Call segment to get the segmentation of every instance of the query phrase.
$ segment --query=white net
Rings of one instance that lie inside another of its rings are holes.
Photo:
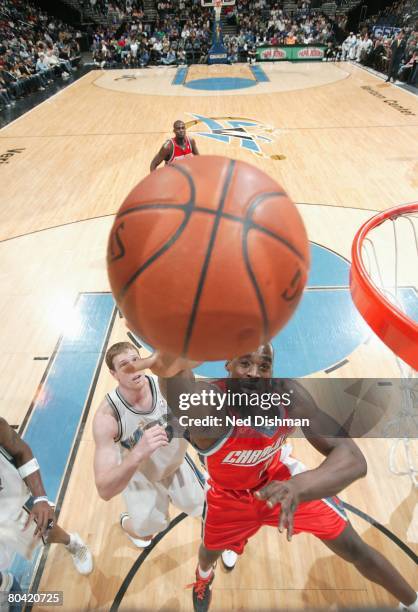
[[[418,213],[408,213],[390,218],[368,232],[363,244],[361,256],[370,278],[381,294],[413,321],[418,322]],[[386,424],[385,435],[393,440],[389,456],[389,468],[395,475],[408,475],[416,487],[418,487],[418,476],[417,439],[405,437],[405,432],[416,432],[418,425],[418,373],[396,355],[396,360],[399,371],[401,390],[401,400],[398,414]]]
[[[222,4],[222,0],[214,0],[214,6],[216,22],[219,22],[221,18]]]

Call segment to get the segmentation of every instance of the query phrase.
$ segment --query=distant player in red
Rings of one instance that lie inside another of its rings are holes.
[[[180,120],[174,121],[173,128],[175,137],[166,141],[152,161],[150,167],[150,172],[154,171],[164,160],[166,164],[172,164],[194,155],[199,155],[196,143],[194,139],[187,136],[185,123]]]
[[[273,363],[273,347],[269,344],[261,346],[252,353],[232,359],[226,365],[230,377],[226,383],[222,381],[216,383],[194,378],[191,368],[196,365],[181,359],[174,360],[156,353],[144,367],[151,367],[161,378],[160,389],[167,391],[167,377],[171,377],[169,391],[180,398],[181,394],[237,391],[249,393],[260,393],[267,388],[281,395],[291,395],[291,400],[274,409],[281,419],[307,419],[302,430],[310,443],[326,458],[316,469],[307,469],[291,455],[291,447],[285,442],[292,430],[281,425],[256,427],[239,424],[232,425],[223,419],[220,426],[211,423],[206,427],[189,425],[190,440],[204,457],[209,475],[199,559],[193,591],[194,609],[199,612],[208,610],[211,598],[211,584],[214,579],[214,564],[226,548],[241,554],[249,538],[264,525],[279,526],[279,531],[287,530],[288,541],[296,533],[309,532],[321,539],[330,550],[355,566],[362,575],[383,587],[401,602],[403,609],[418,611],[418,595],[385,557],[363,541],[350,524],[341,503],[336,495],[354,481],[366,475],[367,469],[365,458],[354,441],[346,437],[327,436],[324,432],[337,432],[338,426],[329,416],[320,410],[308,392],[297,381],[272,381]],[[203,400],[200,406],[189,405],[187,412],[187,420],[208,415],[214,417],[223,414],[216,407],[212,410]],[[237,409],[226,409],[229,416],[235,413],[242,418],[253,411],[251,407]]]

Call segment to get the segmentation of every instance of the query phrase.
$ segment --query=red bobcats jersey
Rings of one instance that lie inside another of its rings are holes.
[[[285,445],[286,440],[293,428],[280,426],[263,428],[236,425],[231,428],[228,434],[219,440],[210,448],[199,452],[204,458],[209,477],[208,484],[217,488],[237,490],[248,490],[257,489],[265,485],[270,479],[270,472],[277,480],[277,472],[283,472],[283,480],[290,479],[291,473],[284,462],[290,451]],[[270,416],[277,416],[282,419],[289,418],[287,411],[284,407],[274,407],[269,410]],[[219,389],[223,387],[223,383],[216,383]],[[231,411],[242,420],[243,414],[238,415]]]
[[[205,547],[210,550],[232,550],[241,555],[248,541],[263,525],[278,527],[282,505],[277,504],[272,508],[254,496],[254,492],[273,480],[284,481],[306,470],[305,466],[291,455],[291,444],[284,444],[291,429],[283,427],[283,423],[276,427],[245,427],[235,423],[227,434],[220,439],[210,448],[200,452],[204,457],[209,476],[206,489],[206,502],[202,525],[202,540]],[[348,521],[341,503],[337,497],[299,503],[294,514],[294,534],[302,532],[311,533],[324,540],[331,540],[337,538],[347,526]],[[277,420],[287,418],[287,411],[283,405],[275,408],[276,415],[273,415],[273,408],[269,409],[270,416],[278,416]],[[220,390],[225,392],[225,383],[219,380],[216,384]],[[253,418],[252,423],[259,422]],[[240,418],[246,419],[241,413]]]
[[[175,138],[172,138],[171,141],[173,148],[172,153],[170,159],[165,164],[171,164],[188,157],[193,155],[192,147],[190,140],[186,135],[184,145],[185,143],[185,148],[183,148],[177,143]]]

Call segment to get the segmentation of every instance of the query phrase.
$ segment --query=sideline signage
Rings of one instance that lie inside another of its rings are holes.
[[[326,45],[283,45],[281,46],[267,46],[259,47],[256,51],[257,61],[276,61],[285,60],[290,61],[323,60]]]

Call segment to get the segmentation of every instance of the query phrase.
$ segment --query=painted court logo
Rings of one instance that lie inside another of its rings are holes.
[[[125,80],[137,80],[137,76],[136,75],[126,74],[128,75],[124,75],[114,78],[114,81]]]
[[[264,152],[262,148],[263,145],[268,145],[276,141],[279,134],[279,130],[269,125],[250,119],[239,117],[206,117],[198,114],[190,113],[194,120],[185,123],[187,129],[202,124],[207,127],[205,131],[196,131],[190,132],[195,136],[206,138],[228,145],[237,144],[242,148],[260,157],[268,159],[278,160],[285,159],[285,155],[269,155]]]

